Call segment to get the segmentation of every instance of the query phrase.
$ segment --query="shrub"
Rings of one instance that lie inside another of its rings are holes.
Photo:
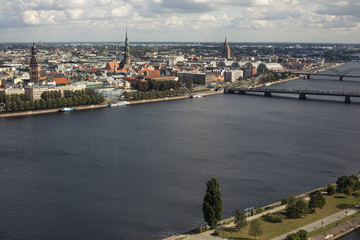
[[[269,213],[261,217],[265,220],[265,221],[273,223],[281,222],[283,221],[285,217],[282,215],[272,214],[274,213]]]
[[[256,214],[259,214],[263,212],[263,209],[262,208],[258,208],[257,210],[256,208]]]
[[[286,239],[284,240],[307,240],[308,238],[308,232],[304,230],[299,230],[298,232],[287,235]]]
[[[291,203],[297,200],[296,199],[294,196],[290,196],[292,197],[285,198],[281,200],[282,205],[290,204]]]
[[[326,190],[328,194],[328,195],[332,196],[331,195],[335,194],[335,187],[332,185],[328,185],[327,188],[327,190]]]
[[[253,209],[252,208],[250,213],[252,217],[253,216],[255,215],[255,210]]]
[[[298,199],[294,202],[291,202],[286,208],[286,213],[289,218],[300,218],[305,215],[309,212],[307,202],[303,199]]]

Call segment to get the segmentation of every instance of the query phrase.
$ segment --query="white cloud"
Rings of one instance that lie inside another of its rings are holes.
[[[336,35],[350,30],[354,32],[353,39],[358,39],[360,35],[360,3],[356,0],[260,0],[184,0],[180,1],[170,0],[66,0],[62,1],[52,0],[20,0],[16,1],[0,0],[0,28],[4,29],[17,28],[21,27],[31,29],[32,27],[49,26],[45,31],[49,31],[53,25],[57,25],[55,29],[69,32],[68,36],[70,41],[77,37],[76,32],[89,31],[90,26],[95,31],[101,33],[105,36],[113,36],[112,31],[119,31],[119,26],[125,26],[125,19],[131,29],[138,32],[139,36],[146,30],[147,38],[159,39],[159,34],[167,35],[170,31],[176,32],[180,27],[184,32],[183,36],[189,40],[193,38],[206,40],[210,37],[222,35],[226,32],[233,32],[234,36],[242,39],[243,35],[239,29],[248,29],[253,31],[254,35],[259,36],[268,29],[272,29],[274,37],[280,31],[284,36],[284,41],[291,35],[286,32],[301,32],[309,38],[308,32],[317,29],[316,41],[322,29],[326,29]],[[175,41],[179,37],[172,34],[166,38],[172,37]],[[191,32],[193,28],[198,31]],[[44,37],[49,32],[44,33]]]
[[[198,21],[203,22],[216,22],[217,20],[218,19],[214,16],[206,14],[204,14],[200,16],[198,20]]]

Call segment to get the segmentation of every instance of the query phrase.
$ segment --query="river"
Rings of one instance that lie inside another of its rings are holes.
[[[298,194],[335,182],[338,177],[345,174],[356,174],[360,169],[358,158],[360,154],[360,101],[356,100],[351,104],[344,104],[342,98],[317,98],[301,101],[294,96],[282,97],[271,97],[223,94],[199,99],[190,99],[75,112],[0,119],[0,179],[1,183],[0,198],[0,239],[159,239],[196,228],[203,224],[202,202],[206,188],[206,181],[215,176],[219,180],[224,202],[224,217],[232,216],[236,210],[252,206],[259,207],[292,195]],[[299,80],[272,86],[282,88],[305,86],[310,88],[319,88],[360,90],[360,82],[352,80],[340,82],[334,79],[314,79]]]

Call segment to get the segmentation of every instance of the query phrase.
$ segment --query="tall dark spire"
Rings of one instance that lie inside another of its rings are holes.
[[[127,26],[126,28],[125,44],[124,55],[124,61],[126,65],[130,65],[131,61],[130,60],[130,51],[127,32]]]

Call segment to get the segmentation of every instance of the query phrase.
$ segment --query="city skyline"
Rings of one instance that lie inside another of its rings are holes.
[[[334,43],[357,43],[360,36],[360,3],[353,0],[339,1],[326,1],[322,0],[312,1],[284,0],[249,0],[245,1],[223,0],[185,0],[181,2],[166,0],[154,0],[150,1],[140,0],[131,1],[127,0],[106,0],[99,2],[94,1],[74,0],[59,2],[48,0],[20,0],[12,2],[0,0],[0,28],[2,32],[1,42],[27,42],[31,41],[56,42],[87,42],[98,41],[102,42],[123,41],[125,34],[125,29],[127,24],[131,42],[222,42],[226,35],[229,42],[291,42]]]

